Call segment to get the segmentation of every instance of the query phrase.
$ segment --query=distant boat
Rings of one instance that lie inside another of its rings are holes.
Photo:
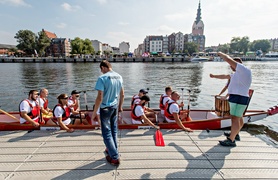
[[[278,52],[268,52],[270,53],[266,53],[265,56],[260,58],[261,61],[278,61]]]
[[[207,57],[200,56],[196,55],[196,56],[191,58],[190,61],[193,62],[205,62],[209,60],[209,58]]]

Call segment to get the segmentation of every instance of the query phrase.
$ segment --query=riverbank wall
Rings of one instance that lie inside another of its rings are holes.
[[[94,63],[99,62],[104,59],[106,59],[110,62],[190,62],[190,57],[138,57],[134,57],[108,58],[64,58],[50,57],[52,58],[46,57],[0,57],[0,63]],[[257,57],[241,57],[243,61],[260,61],[261,59]],[[219,60],[214,60],[217,61]]]
[[[170,58],[156,57],[136,58],[129,57],[127,58],[57,58],[31,57],[26,57],[16,58],[9,57],[5,58],[0,58],[0,62],[5,63],[88,63],[86,62],[90,63],[99,62],[104,59],[106,59],[111,62],[190,62],[190,58],[176,58],[172,57]]]

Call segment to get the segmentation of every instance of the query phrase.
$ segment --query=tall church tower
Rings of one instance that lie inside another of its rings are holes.
[[[198,7],[196,20],[194,22],[192,28],[192,34],[195,35],[203,35],[204,33],[204,24],[202,20],[201,19],[201,7],[200,2],[199,0],[199,5]]]

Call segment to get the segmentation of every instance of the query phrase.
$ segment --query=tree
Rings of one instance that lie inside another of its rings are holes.
[[[83,42],[83,54],[93,54],[91,55],[95,54],[95,52],[91,42],[89,39],[85,39]]]
[[[229,53],[230,45],[228,44],[222,44],[224,45],[219,45],[218,47],[218,51],[220,51],[226,54]]]
[[[38,54],[41,56],[45,55],[45,49],[50,46],[50,43],[51,41],[47,36],[44,31],[40,31],[38,34],[37,45]]]
[[[235,51],[239,52],[243,52],[245,54],[248,50],[249,44],[250,40],[249,42],[249,37],[247,36],[245,36],[241,38],[239,37],[234,37],[232,38],[230,46],[231,50],[231,51],[235,52]]]
[[[196,43],[192,42],[185,42],[184,45],[184,53],[189,54],[187,55],[192,55],[194,52],[198,52],[198,45]]]
[[[17,41],[19,44],[17,46],[18,49],[23,51],[27,54],[25,55],[30,55],[34,54],[34,51],[36,47],[36,34],[29,30],[19,30],[16,34],[14,38],[18,40]]]
[[[72,49],[71,54],[80,54],[80,55],[82,54],[83,46],[84,46],[83,44],[83,40],[78,37],[75,38],[75,39],[71,41],[71,45]]]
[[[270,42],[267,40],[257,40],[253,41],[250,45],[250,50],[255,51],[260,50],[265,53],[268,52],[271,46]]]
[[[83,40],[78,37],[75,38],[75,39],[71,41],[72,50],[71,54],[80,54],[78,55],[87,54],[93,54],[95,53],[94,49],[90,40],[88,39]]]

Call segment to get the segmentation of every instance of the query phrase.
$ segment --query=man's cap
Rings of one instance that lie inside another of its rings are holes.
[[[75,94],[79,94],[81,93],[75,90],[74,89],[71,93],[71,95]]]
[[[142,95],[144,96],[140,97],[140,100],[150,101],[150,99],[148,95]]]
[[[138,92],[143,93],[145,94],[149,92],[148,91],[144,89],[139,89],[141,90]]]

